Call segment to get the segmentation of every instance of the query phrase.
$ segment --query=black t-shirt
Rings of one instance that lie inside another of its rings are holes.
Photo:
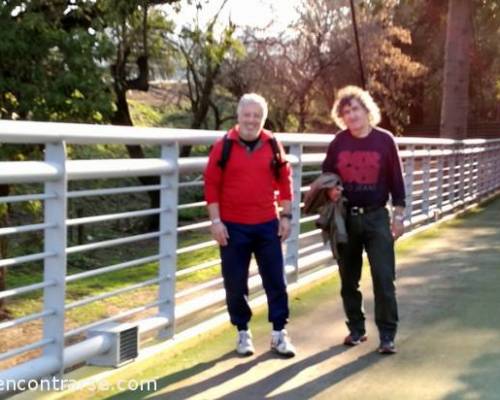
[[[356,138],[347,130],[338,133],[330,144],[322,168],[323,172],[333,172],[340,176],[343,182],[344,194],[348,201],[350,206],[383,206],[387,203],[390,192],[393,206],[405,207],[405,190],[400,159],[397,146],[391,133],[380,128],[374,128],[365,138]]]
[[[253,151],[253,150],[259,141],[260,140],[260,136],[253,140],[245,140],[240,137],[239,140],[243,143],[244,143],[247,148],[251,151]]]

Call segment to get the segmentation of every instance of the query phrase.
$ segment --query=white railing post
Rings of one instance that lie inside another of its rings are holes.
[[[51,310],[56,311],[44,319],[43,328],[43,338],[53,341],[44,348],[43,355],[57,359],[60,367],[57,375],[62,375],[63,371],[65,305],[66,249],[66,238],[67,234],[66,223],[67,197],[66,152],[64,141],[57,143],[46,143],[45,148],[45,161],[57,167],[60,174],[57,180],[45,182],[45,194],[55,196],[44,201],[44,222],[55,226],[44,229],[44,252],[55,254],[44,259],[44,281],[56,283],[44,289],[44,310]]]
[[[465,203],[465,169],[466,171],[465,165],[466,157],[465,153],[466,147],[461,141],[458,153],[458,163],[457,163],[459,170],[459,191],[458,195],[459,199],[459,205],[464,207]]]
[[[178,161],[179,153],[177,143],[162,146],[161,151],[161,158],[174,164],[174,172],[167,175],[161,175],[160,204],[161,211],[159,216],[160,220],[159,253],[161,257],[159,264],[159,279],[161,280],[159,284],[159,314],[168,318],[168,325],[159,331],[159,337],[164,338],[169,338],[173,337],[175,328],[175,291],[177,258],[176,254],[177,246],[177,233],[178,209],[178,192],[179,172]]]
[[[429,217],[430,203],[430,177],[431,179],[430,173],[431,165],[430,146],[424,146],[424,150],[428,153],[424,156],[423,163],[423,186],[422,213],[428,217]]]
[[[295,282],[299,279],[298,258],[300,226],[300,221],[301,211],[300,207],[301,199],[301,192],[300,190],[302,182],[302,145],[298,144],[292,144],[288,153],[298,158],[298,164],[292,165],[293,195],[293,199],[291,213],[292,213],[291,232],[289,237],[286,242],[286,248],[284,264],[286,269],[293,265],[294,271],[292,281]]]
[[[458,188],[456,187],[460,184],[457,181],[457,165],[459,168],[459,148],[457,143],[452,144],[452,153],[450,156],[450,164],[449,162],[450,168],[450,204],[453,210],[457,204],[458,192],[457,194]]]
[[[437,158],[436,169],[437,167],[436,192],[436,209],[439,214],[443,213],[442,212],[443,202],[443,186],[444,178],[443,180],[445,161],[445,154],[440,154]]]
[[[495,190],[497,175],[497,171],[495,157],[496,159],[496,153],[493,146],[488,149],[488,171],[489,173],[487,185],[487,192],[486,192],[488,195],[494,191]]]
[[[496,143],[494,145],[493,143],[494,149],[493,153],[492,151],[493,173],[493,181],[492,190],[493,192],[497,191],[500,187],[500,144]]]
[[[412,154],[404,160],[404,176],[406,196],[406,206],[405,210],[406,216],[406,220],[411,224],[412,220],[413,210],[413,186],[415,165],[415,161],[414,154],[415,148],[412,144],[407,148]]]
[[[473,158],[470,152],[471,146],[464,145],[464,151],[463,164],[464,174],[464,184],[463,182],[464,187],[463,191],[464,201],[467,205],[471,200],[472,190],[472,186],[473,180],[472,182],[473,170]]]
[[[480,173],[482,163],[481,162],[481,157],[482,153],[478,152],[471,153],[471,164],[472,162],[471,171],[471,191],[472,201],[476,201],[480,196],[480,192],[482,184],[482,177]],[[484,147],[481,148],[484,149]],[[478,151],[478,149],[475,150]]]

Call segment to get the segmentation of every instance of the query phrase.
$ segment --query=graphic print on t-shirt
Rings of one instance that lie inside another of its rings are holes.
[[[381,156],[378,152],[370,151],[341,151],[338,156],[337,168],[347,190],[374,190],[374,189],[379,177]]]

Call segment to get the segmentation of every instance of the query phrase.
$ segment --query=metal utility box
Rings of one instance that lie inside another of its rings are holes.
[[[139,344],[139,335],[138,326],[131,323],[109,323],[95,328],[88,331],[87,336],[91,337],[99,335],[107,335],[112,342],[110,350],[105,353],[93,357],[86,362],[91,365],[118,367],[134,360],[138,356]]]

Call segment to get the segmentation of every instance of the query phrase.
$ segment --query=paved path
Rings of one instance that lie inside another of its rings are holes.
[[[332,279],[317,288],[293,297],[293,316],[289,329],[300,354],[292,359],[280,359],[268,351],[268,324],[262,323],[255,331],[257,354],[249,358],[238,358],[232,350],[233,332],[217,335],[203,343],[204,349],[212,348],[217,352],[205,353],[199,346],[195,358],[174,372],[162,374],[162,366],[180,359],[159,359],[150,370],[136,371],[137,376],[157,379],[159,389],[153,393],[130,392],[112,397],[176,400],[183,399],[232,399],[236,400],[283,399],[364,399],[403,400],[445,399],[500,399],[500,198],[485,209],[451,223],[401,245],[398,254],[398,293],[401,323],[397,342],[399,353],[393,356],[382,356],[375,352],[378,340],[373,321],[373,303],[368,269],[364,270],[363,290],[365,294],[369,337],[367,342],[355,348],[347,348],[339,344],[346,332],[341,304],[338,295],[338,279]]]

